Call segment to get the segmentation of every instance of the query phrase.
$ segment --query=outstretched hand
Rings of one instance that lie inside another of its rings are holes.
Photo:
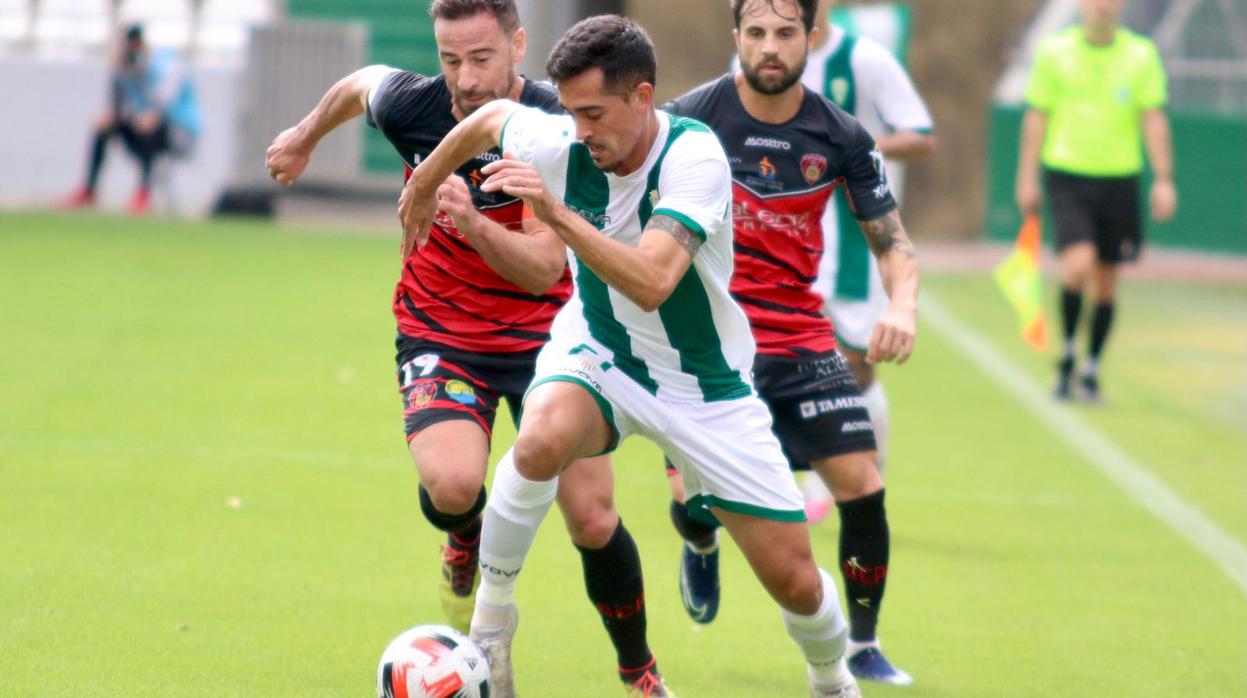
[[[400,196],[398,212],[403,231],[403,236],[400,249],[403,260],[418,246],[423,246],[427,241],[431,224],[435,217],[437,204],[436,189],[427,189],[418,185],[419,179],[414,173],[406,183]]]

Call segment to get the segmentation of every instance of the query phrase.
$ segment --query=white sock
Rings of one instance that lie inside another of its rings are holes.
[[[556,496],[558,480],[540,481],[528,480],[517,472],[510,450],[498,464],[483,519],[479,562],[481,581],[477,599],[496,606],[513,604],[516,578],[532,545],[539,527]]]
[[[848,627],[839,604],[839,595],[834,581],[826,571],[820,569],[823,598],[820,607],[813,615],[803,616],[780,609],[787,632],[799,646],[808,664],[808,673],[811,681],[821,686],[837,685],[845,681],[848,671],[844,659],[848,631]]]
[[[877,460],[879,471],[883,473],[887,455],[887,449],[890,431],[890,411],[886,395],[880,380],[875,380],[863,393],[863,399],[870,416],[876,439],[878,455]]]
[[[1083,375],[1088,375],[1095,376],[1098,370],[1098,363],[1097,359],[1088,357],[1083,366]]]

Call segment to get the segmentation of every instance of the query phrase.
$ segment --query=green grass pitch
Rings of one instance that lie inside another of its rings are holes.
[[[100,216],[0,215],[0,696],[370,696],[374,689],[376,660],[389,639],[411,624],[441,621],[435,589],[438,538],[418,513],[415,472],[404,449],[394,374],[389,299],[398,270],[396,238],[292,231],[260,223],[187,223]],[[1247,606],[1243,592],[1206,557],[1138,505],[1026,411],[940,333],[921,322],[917,354],[909,366],[884,370],[894,412],[893,452],[887,474],[893,542],[892,571],[881,630],[889,654],[918,681],[910,688],[864,686],[866,696],[1247,696]],[[1247,291],[1202,283],[1127,282],[1104,379],[1108,408],[1074,407],[1078,415],[1238,541],[1247,541]],[[666,487],[655,448],[635,438],[616,455],[617,501],[644,557],[651,640],[664,672],[681,697],[804,696],[803,666],[772,605],[729,544],[725,552],[723,612],[711,626],[697,627],[682,612],[676,588],[677,542],[667,520]],[[621,695],[608,642],[583,592],[579,562],[556,514],[550,515],[519,582],[522,623],[514,647],[518,685],[525,698]],[[1022,346],[1010,311],[985,276],[931,273],[923,288],[1045,387],[1052,363]],[[816,555],[833,565],[838,530],[834,522],[813,529]],[[494,442],[499,455],[514,433],[503,425]]]

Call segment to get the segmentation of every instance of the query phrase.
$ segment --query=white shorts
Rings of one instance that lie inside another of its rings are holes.
[[[859,301],[842,300],[828,297],[824,305],[824,313],[831,318],[838,343],[841,348],[862,353],[867,351],[874,325],[887,311],[890,305],[890,301],[880,282],[878,282],[877,271],[873,276],[870,293],[867,299]]]
[[[677,403],[661,400],[614,366],[612,353],[592,339],[577,338],[570,341],[555,337],[540,351],[531,390],[547,382],[564,381],[579,384],[591,394],[618,437],[610,450],[634,433],[650,439],[663,450],[684,478],[686,504],[692,516],[705,521],[714,521],[708,507],[780,521],[806,521],[803,498],[772,428],[771,414],[755,393],[745,398],[713,402]]]

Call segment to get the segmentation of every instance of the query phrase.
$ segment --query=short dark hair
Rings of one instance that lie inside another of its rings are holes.
[[[519,16],[515,0],[431,0],[428,10],[429,15],[432,19],[455,20],[471,17],[482,12],[493,15],[504,32],[508,34],[512,33],[520,27]]]
[[[546,66],[550,78],[557,83],[573,78],[594,68],[603,70],[605,90],[616,94],[627,95],[639,84],[647,82],[653,86],[656,82],[656,59],[653,44],[642,27],[630,19],[617,15],[598,15],[580,21],[565,33],[550,53]]]
[[[815,18],[818,11],[818,0],[731,0],[735,28],[739,29],[741,25],[742,15],[745,6],[753,2],[761,2],[766,4],[778,14],[786,19],[798,19],[788,17],[781,12],[777,4],[788,4],[796,6],[801,12],[800,18],[807,34],[811,31],[815,23]]]

